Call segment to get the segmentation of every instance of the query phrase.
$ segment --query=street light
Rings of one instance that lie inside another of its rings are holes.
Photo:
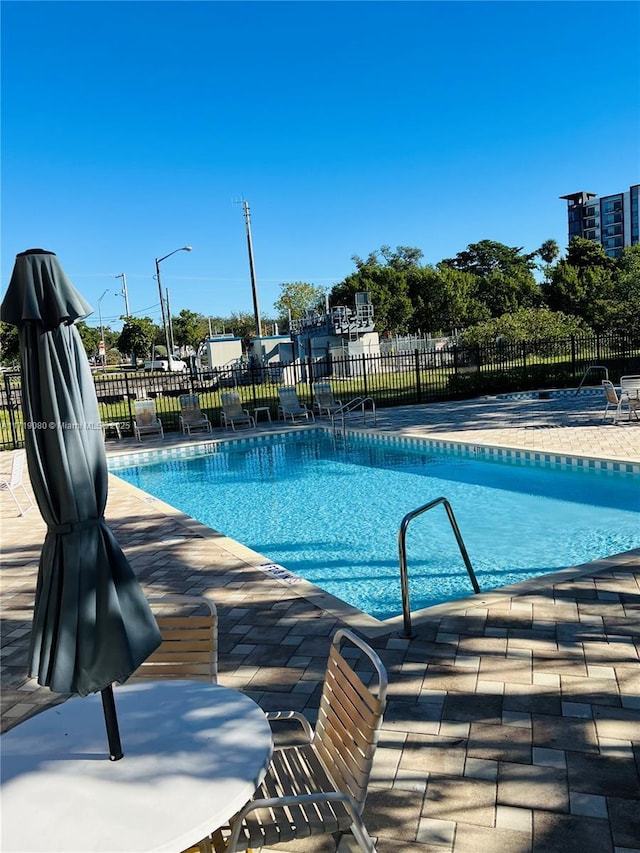
[[[161,310],[163,327],[169,365],[169,369],[171,369],[171,364],[172,354],[170,348],[169,334],[161,283],[160,270],[159,264],[172,255],[180,251],[184,251],[191,252],[192,246],[185,246],[177,249],[160,258],[155,258],[156,274]]]

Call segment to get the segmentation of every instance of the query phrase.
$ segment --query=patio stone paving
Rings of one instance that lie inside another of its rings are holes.
[[[431,608],[414,618],[415,639],[400,638],[397,624],[374,627],[326,604],[323,597],[309,598],[257,568],[254,553],[111,476],[107,518],[147,593],[204,593],[217,603],[220,621],[220,682],[246,692],[266,710],[295,708],[315,717],[330,639],[336,628],[345,623],[364,636],[379,653],[390,674],[389,700],[365,811],[365,821],[381,853],[580,853],[640,853],[640,551],[636,550],[500,590]],[[541,399],[480,400],[379,410],[376,430],[445,440],[640,463],[640,422],[603,423],[601,396]],[[61,698],[27,678],[26,663],[38,561],[45,528],[37,508],[20,518],[5,493],[0,500],[3,551],[2,580],[1,710],[3,731]],[[336,849],[330,837],[280,846],[278,850],[322,853]],[[119,453],[144,446],[130,440],[107,440],[108,453]],[[153,437],[144,441],[145,449],[183,442],[181,437],[169,433],[163,443]],[[0,470],[9,468],[11,453],[2,453]],[[283,425],[262,423],[256,431],[276,430]],[[232,434],[215,428],[213,439]]]

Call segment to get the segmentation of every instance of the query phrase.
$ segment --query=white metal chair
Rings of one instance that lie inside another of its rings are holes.
[[[147,680],[169,679],[184,679],[217,682],[218,666],[218,620],[217,609],[213,601],[204,596],[168,595],[148,597],[152,608],[162,636],[161,644],[128,679],[128,683]]]
[[[313,384],[314,406],[320,418],[325,413],[329,418],[343,406],[342,401],[338,399],[334,398],[332,389],[329,382],[317,382]]]
[[[362,851],[375,853],[375,847],[361,818],[386,700],[387,675],[379,656],[363,641],[349,630],[339,629],[333,637],[320,704],[317,722],[313,731],[304,716],[296,711],[267,713],[269,720],[294,720],[300,723],[308,740],[306,744],[276,748],[265,779],[251,801],[232,818],[229,825],[216,831],[211,838],[216,853],[253,850],[315,835],[352,833]],[[343,639],[360,650],[374,670],[373,687],[366,685],[340,650]],[[200,844],[200,850],[206,850],[208,839]]]
[[[622,416],[625,405],[628,412],[628,419],[631,420],[631,412],[638,419],[637,411],[640,406],[640,396],[637,390],[635,396],[630,386],[625,390],[622,385],[621,379],[621,391],[619,395],[613,383],[609,380],[602,380],[602,385],[605,393],[606,405],[602,420],[606,420],[609,409],[613,409],[613,422],[616,423]]]
[[[286,421],[289,417],[293,423],[298,419],[310,420],[315,421],[314,413],[303,404],[299,400],[294,386],[286,386],[279,389],[279,395],[280,403],[278,409],[279,415]]]
[[[25,457],[24,451],[19,451],[14,453],[12,462],[11,473],[9,477],[0,479],[0,491],[7,491],[16,505],[20,516],[26,514],[34,505],[32,498],[22,482]],[[16,490],[21,487],[27,505],[24,508],[17,497]]]
[[[221,392],[221,399],[222,408],[221,415],[221,426],[228,428],[229,424],[235,432],[236,424],[240,425],[245,424],[250,427],[255,427],[255,419],[246,408],[243,408],[237,392]]]
[[[631,418],[631,412],[638,419],[638,410],[640,407],[640,375],[627,375],[620,378],[620,390],[621,406],[627,405],[628,411],[629,421]]]
[[[142,441],[142,435],[159,434],[162,439],[164,435],[162,422],[156,413],[154,400],[135,400],[134,404],[135,420],[133,424],[134,435],[138,441]]]
[[[179,417],[179,423],[182,433],[190,435],[192,431],[199,430],[203,430],[209,434],[212,430],[212,426],[208,417],[201,409],[198,395],[184,395],[179,398],[181,410]]]

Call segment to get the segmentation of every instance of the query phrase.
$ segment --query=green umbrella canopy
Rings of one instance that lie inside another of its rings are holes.
[[[114,682],[124,681],[158,646],[161,639],[157,624],[131,567],[104,518],[107,497],[108,475],[97,399],[91,371],[75,322],[93,311],[67,278],[54,253],[34,248],[17,256],[8,290],[0,308],[0,319],[19,328],[26,456],[33,490],[47,530],[40,561],[30,648],[30,675],[37,676],[38,683],[60,693],[85,695],[107,689]]]

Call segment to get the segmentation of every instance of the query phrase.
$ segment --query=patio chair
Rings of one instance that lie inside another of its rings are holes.
[[[236,424],[240,425],[245,424],[250,427],[255,427],[255,420],[248,410],[242,407],[239,396],[237,392],[222,392],[220,396],[222,405],[221,418],[221,426],[228,428],[229,424],[235,432]]]
[[[209,434],[212,430],[212,426],[208,417],[200,408],[200,404],[198,395],[185,395],[179,397],[181,412],[179,418],[179,423],[182,433],[190,435],[192,431],[199,430],[203,430]]]
[[[640,375],[628,375],[620,377],[620,394],[622,405],[627,405],[628,409],[629,421],[631,418],[632,411],[638,420],[637,412],[640,407]]]
[[[296,711],[266,713],[269,720],[294,720],[301,725],[308,743],[276,748],[264,781],[250,802],[233,817],[228,826],[218,829],[211,838],[216,853],[257,849],[316,835],[352,833],[362,851],[375,853],[375,848],[361,818],[386,700],[387,675],[379,656],[363,641],[349,630],[339,629],[333,636],[316,725],[314,731],[304,716]],[[374,665],[373,688],[366,685],[351,666],[352,656],[343,656],[339,645],[345,639],[364,654],[367,665]],[[206,843],[201,841],[200,850],[206,849]]]
[[[218,664],[218,618],[216,605],[206,596],[167,595],[148,597],[162,636],[161,644],[128,679],[127,683],[168,678],[217,682]]]
[[[22,482],[25,457],[24,451],[17,451],[13,456],[10,476],[0,479],[0,491],[7,491],[16,505],[20,516],[26,514],[34,505],[32,498]],[[16,493],[17,488],[21,488],[26,500],[26,507],[23,507]]]
[[[637,409],[640,408],[640,397],[634,397],[630,389],[624,390],[621,382],[621,392],[619,395],[614,385],[610,380],[602,380],[602,385],[605,393],[606,405],[602,420],[606,420],[609,409],[613,408],[613,422],[615,423],[621,418],[625,404],[628,411],[628,418],[630,421],[632,410],[637,420],[638,418]]]
[[[334,398],[330,383],[328,382],[318,382],[313,384],[314,406],[320,417],[325,413],[329,418],[343,406],[342,401]]]
[[[280,402],[278,409],[279,415],[286,421],[289,416],[294,423],[297,418],[315,421],[315,417],[313,411],[309,410],[305,405],[300,403],[294,386],[286,386],[278,390]]]
[[[152,400],[134,400],[135,421],[133,425],[134,436],[140,441],[142,441],[142,435],[159,434],[162,439],[164,435],[162,423],[155,410],[155,402]]]

